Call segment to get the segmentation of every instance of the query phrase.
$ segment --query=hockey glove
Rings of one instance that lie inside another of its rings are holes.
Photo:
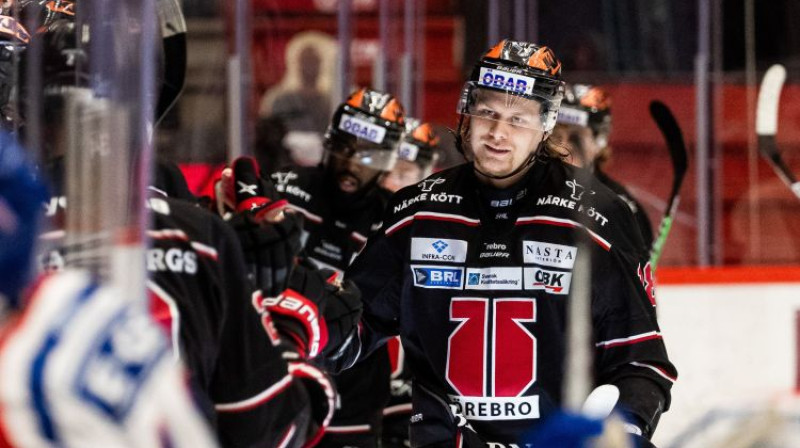
[[[295,268],[289,280],[288,287],[281,295],[304,303],[309,310],[311,304],[316,305],[322,320],[318,325],[314,324],[308,315],[299,315],[291,322],[275,317],[276,324],[283,333],[293,333],[288,337],[297,342],[300,353],[306,352],[308,357],[314,357],[321,353],[329,353],[336,350],[354,333],[362,312],[360,293],[355,285],[349,281],[340,286],[335,281],[336,275],[333,271],[320,270],[308,263],[300,263]],[[274,317],[285,309],[288,303],[280,310],[271,311]],[[319,337],[315,332],[319,326]],[[283,316],[288,316],[284,311]]]
[[[243,250],[251,279],[264,295],[272,297],[276,296],[285,289],[289,273],[301,248],[302,216],[294,213],[283,213],[287,201],[279,198],[270,181],[260,178],[258,174],[258,168],[253,158],[239,158],[232,165],[230,181],[235,187],[228,191],[236,212],[229,221],[237,233]]]

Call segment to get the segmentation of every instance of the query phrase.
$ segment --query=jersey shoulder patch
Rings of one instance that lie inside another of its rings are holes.
[[[405,218],[421,211],[438,212],[444,212],[457,208],[464,203],[464,197],[461,193],[460,182],[463,176],[464,164],[434,174],[416,184],[400,189],[392,198],[388,207],[388,214],[393,222]]]

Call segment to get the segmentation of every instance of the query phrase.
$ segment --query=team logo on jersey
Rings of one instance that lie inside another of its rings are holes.
[[[413,237],[411,247],[411,260],[420,261],[436,261],[460,263],[465,262],[467,253],[468,243],[463,240],[428,238],[419,238]]]
[[[540,417],[539,400],[539,395],[514,397],[472,397],[453,395],[449,395],[450,401],[455,408],[454,414],[462,416],[469,420],[487,421],[498,420],[519,420],[536,419]]]
[[[566,269],[572,269],[574,265],[577,252],[577,247],[537,241],[523,241],[523,258],[525,263],[533,263],[545,266],[556,267]]]
[[[163,249],[155,247],[147,250],[146,257],[146,264],[147,270],[151,272],[168,271],[177,273],[196,274],[198,266],[197,259],[197,254],[193,251],[186,251],[176,248]]]
[[[418,287],[437,289],[462,289],[463,285],[463,268],[453,268],[437,266],[433,266],[411,265],[414,285]]]
[[[518,267],[491,267],[487,268],[467,268],[467,278],[466,289],[479,290],[518,290],[522,289],[522,270]]]
[[[295,173],[290,171],[288,172],[277,172],[272,174],[271,177],[275,180],[277,185],[285,185],[291,181],[297,179],[298,175]]]
[[[534,267],[532,268],[524,268],[524,289],[529,290],[543,290],[550,294],[559,295],[567,295],[570,288],[572,273],[568,272],[561,272]]]
[[[588,190],[583,186],[577,183],[576,179],[566,181],[566,185],[572,189],[571,198],[576,201],[580,201],[583,195],[588,191],[589,191],[590,195],[594,195],[596,193],[592,190]]]
[[[508,245],[501,243],[483,243],[483,251],[479,254],[479,258],[509,258],[510,254],[507,250]]]
[[[426,179],[422,181],[418,184],[423,192],[431,192],[434,186],[444,183],[446,179],[440,178],[436,178],[432,179]]]
[[[237,181],[237,185],[238,184],[240,189],[239,189],[238,193],[244,193],[249,194],[255,196],[257,195],[256,188],[257,190],[257,184],[247,184],[243,182],[239,181]]]

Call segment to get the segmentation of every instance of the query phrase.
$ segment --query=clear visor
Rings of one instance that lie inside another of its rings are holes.
[[[556,123],[561,99],[548,98],[535,92],[521,93],[513,90],[513,86],[508,89],[490,88],[481,83],[472,81],[465,84],[459,103],[457,113],[484,120],[489,120],[506,123],[513,127],[547,132],[552,130]]]
[[[397,150],[391,149],[368,142],[358,140],[354,147],[337,144],[332,145],[328,150],[331,155],[340,159],[350,161],[371,169],[382,171],[390,171],[394,168],[397,158]]]

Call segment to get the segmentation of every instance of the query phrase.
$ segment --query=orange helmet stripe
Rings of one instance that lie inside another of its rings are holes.
[[[424,143],[431,146],[436,146],[439,142],[439,138],[435,133],[432,126],[428,123],[424,123],[413,130],[412,136],[414,139]]]
[[[486,58],[500,58],[501,56],[501,52],[506,42],[505,38],[504,40],[503,40],[495,46],[488,52],[483,56]]]
[[[556,58],[550,47],[543,46],[536,51],[530,58],[528,61],[528,65],[532,67],[546,72],[552,75],[556,75],[560,72],[561,64]]]
[[[605,91],[597,87],[593,87],[580,99],[580,105],[589,108],[594,108],[600,110],[605,110],[611,108],[611,100]]]
[[[347,104],[354,107],[361,108],[363,103],[363,99],[365,92],[366,88],[361,88],[352,94],[351,94],[347,101]]]
[[[402,124],[404,121],[404,111],[402,107],[396,99],[392,99],[383,109],[381,112],[380,117],[390,121],[396,122]]]
[[[74,3],[70,1],[66,1],[59,3],[55,1],[50,1],[46,4],[46,8],[51,11],[65,14],[71,16],[75,16],[74,7]]]

